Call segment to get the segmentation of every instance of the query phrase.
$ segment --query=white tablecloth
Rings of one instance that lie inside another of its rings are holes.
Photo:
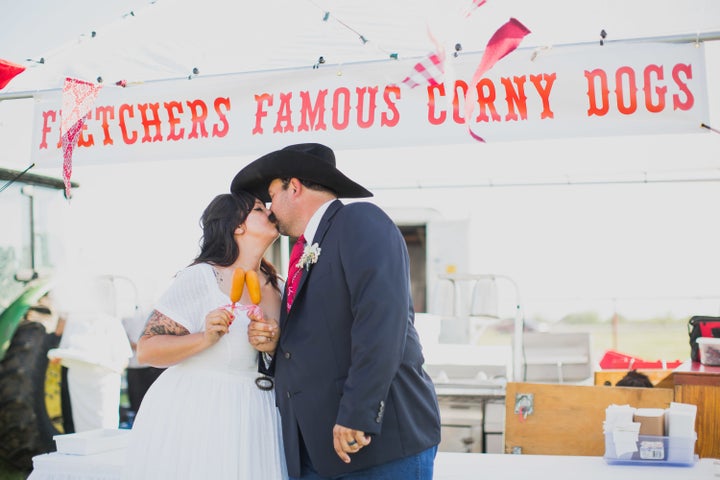
[[[532,480],[536,478],[551,478],[555,480],[636,480],[718,480],[720,476],[720,460],[702,459],[692,467],[637,465],[608,465],[602,457],[490,454],[460,453],[439,452],[436,459],[434,480],[474,480],[481,479]],[[119,480],[125,450],[114,450],[92,455],[67,455],[55,453],[40,455],[33,458],[34,469],[27,480]]]

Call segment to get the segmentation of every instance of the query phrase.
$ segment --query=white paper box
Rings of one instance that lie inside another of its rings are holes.
[[[125,448],[128,444],[129,434],[130,430],[120,429],[98,429],[89,431],[71,434],[57,435],[53,437],[56,443],[58,453],[80,455],[89,455],[112,450]]]

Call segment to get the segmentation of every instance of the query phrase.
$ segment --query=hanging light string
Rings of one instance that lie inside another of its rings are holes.
[[[336,15],[318,5],[314,0],[305,0],[323,13],[322,21],[327,22],[331,17],[340,25],[357,36],[363,45],[367,45],[369,43],[380,52],[389,56],[389,58],[397,60],[399,55],[398,55],[397,51],[387,49],[371,41],[361,32],[344,21]]]

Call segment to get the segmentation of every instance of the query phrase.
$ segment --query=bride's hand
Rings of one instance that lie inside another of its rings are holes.
[[[269,318],[265,318],[262,313],[258,310],[254,312],[249,311],[248,314],[250,321],[248,325],[248,340],[250,344],[260,352],[274,353],[276,349],[280,334],[280,329],[277,320]]]
[[[230,325],[234,319],[234,314],[230,311],[222,307],[209,312],[206,316],[205,323],[204,339],[210,345],[217,343],[221,337],[228,333]]]

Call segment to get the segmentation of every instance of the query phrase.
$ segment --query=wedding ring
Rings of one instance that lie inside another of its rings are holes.
[[[349,442],[347,442],[347,445],[351,447],[356,445],[357,443],[357,441],[353,440]]]

